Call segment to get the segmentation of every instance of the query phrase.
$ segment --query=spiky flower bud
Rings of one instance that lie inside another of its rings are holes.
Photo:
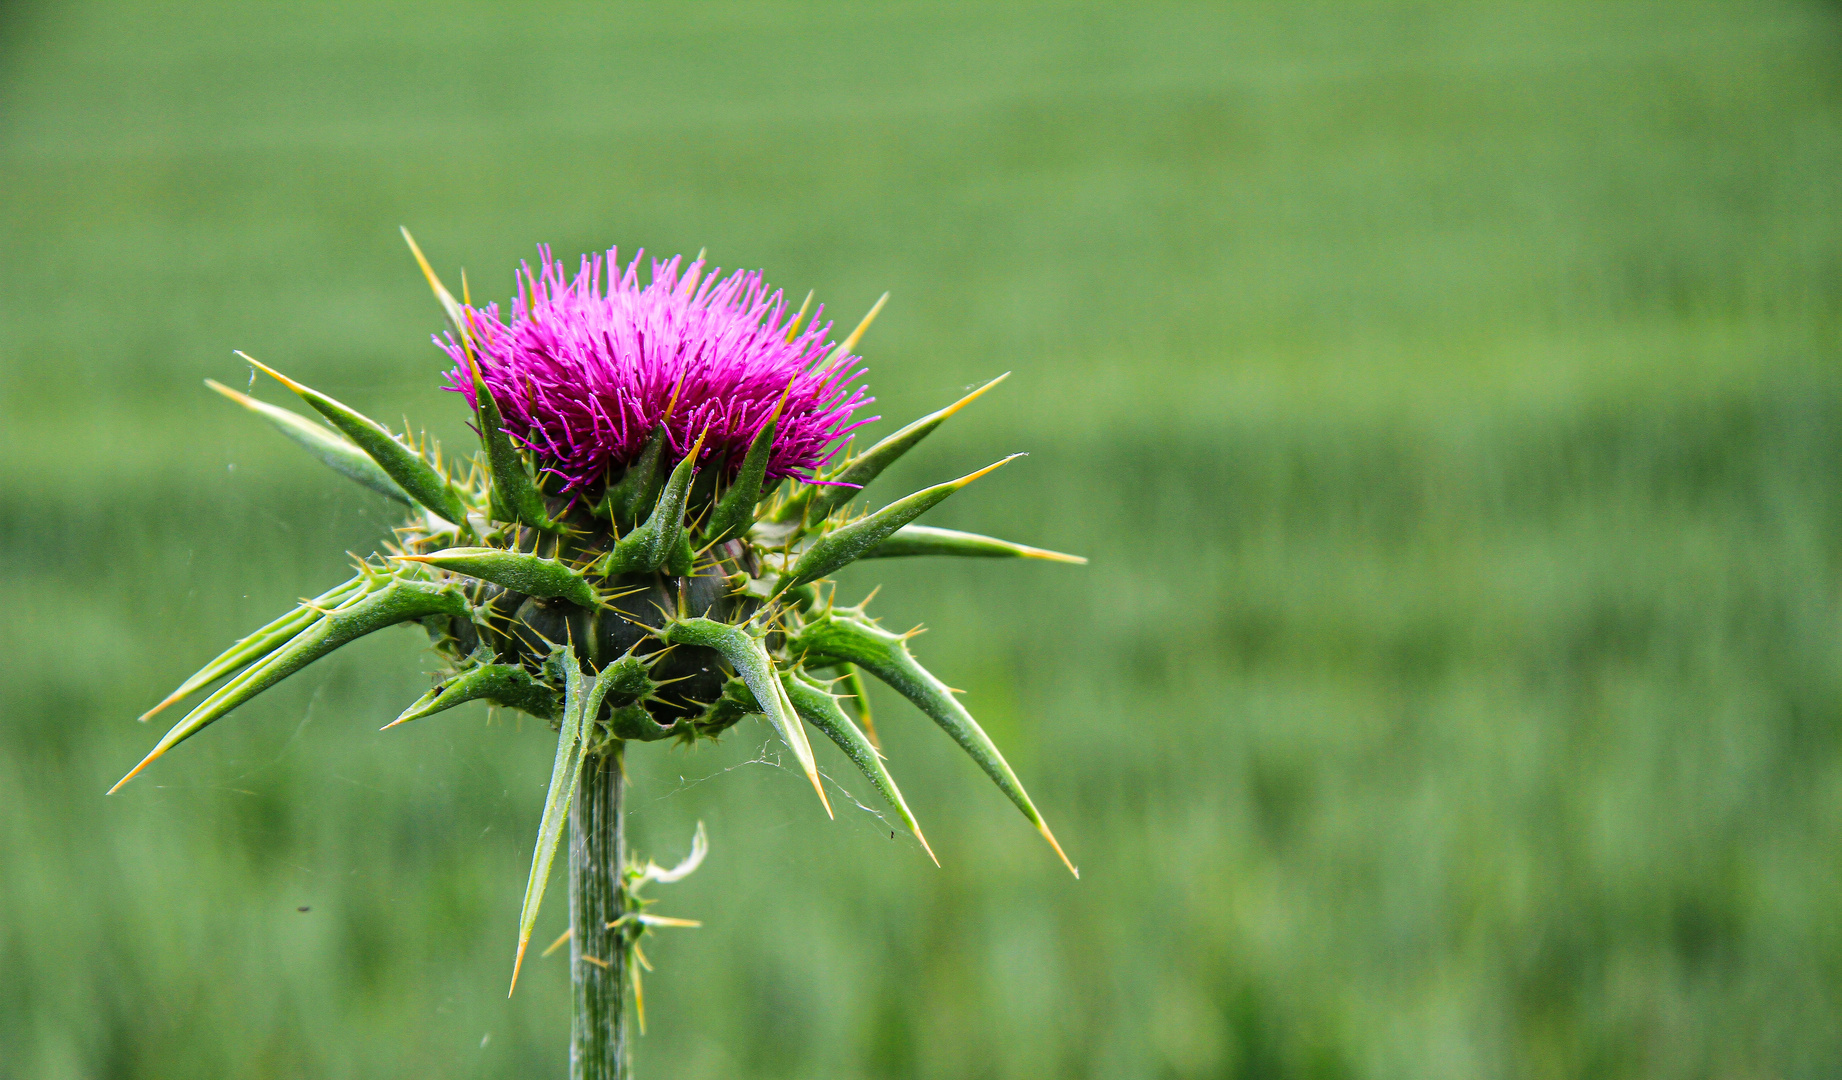
[[[355,577],[232,645],[152,711],[227,677],[227,681],[178,722],[123,783],[176,744],[322,655],[385,625],[422,624],[448,667],[440,683],[388,727],[480,698],[552,722],[560,741],[519,931],[522,960],[562,824],[585,760],[628,742],[715,737],[748,715],[762,715],[783,738],[830,812],[805,729],[834,740],[933,855],[871,740],[840,704],[844,701],[869,727],[858,670],[884,681],[946,730],[1062,854],[1012,769],[966,708],[908,652],[905,638],[880,629],[861,608],[835,609],[828,577],[857,559],[925,554],[1084,560],[1007,541],[910,523],[1002,462],[854,516],[846,504],[888,465],[997,380],[857,454],[841,456],[868,403],[856,348],[877,309],[839,343],[818,310],[809,322],[755,273],[709,271],[703,260],[654,262],[642,286],[638,258],[584,257],[573,277],[543,248],[538,269],[523,268],[509,312],[454,300],[415,250],[451,325],[436,341],[454,363],[447,382],[472,408],[483,451],[460,469],[335,400],[256,362],[329,422],[331,428],[210,384],[261,415],[341,473],[413,507],[383,557],[362,562]]]

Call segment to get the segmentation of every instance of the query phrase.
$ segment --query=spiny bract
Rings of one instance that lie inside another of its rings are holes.
[[[236,642],[142,718],[229,676],[169,731],[117,788],[177,744],[318,658],[387,625],[421,623],[448,672],[388,727],[481,699],[551,721],[560,739],[521,920],[521,960],[583,759],[623,741],[715,737],[748,715],[763,715],[786,743],[830,812],[803,724],[833,739],[933,855],[879,754],[859,671],[887,682],[953,737],[1068,862],[1004,757],[949,689],[914,660],[903,636],[883,630],[862,609],[833,606],[825,579],[859,558],[924,555],[1085,560],[975,534],[911,524],[921,514],[1009,459],[857,516],[848,502],[897,458],[1005,376],[841,461],[833,460],[865,403],[853,352],[882,302],[835,348],[827,326],[802,326],[811,297],[794,316],[756,274],[704,275],[704,261],[656,263],[644,288],[632,262],[585,258],[573,282],[544,249],[539,272],[524,269],[509,320],[454,299],[409,241],[451,325],[439,342],[456,364],[449,381],[470,403],[484,449],[463,468],[246,356],[321,413],[331,428],[209,381],[211,388],[258,413],[335,470],[411,508],[385,555],[360,561],[355,576]]]

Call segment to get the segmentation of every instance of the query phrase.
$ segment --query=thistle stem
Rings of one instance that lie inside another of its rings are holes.
[[[620,742],[611,752],[590,756],[583,764],[580,787],[570,811],[569,880],[573,1006],[570,1069],[571,1080],[626,1080],[629,1076],[626,1011],[628,944],[625,928],[607,928],[628,911],[624,879],[623,772]]]

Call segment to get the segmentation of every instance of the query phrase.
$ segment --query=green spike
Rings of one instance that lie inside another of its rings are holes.
[[[520,454],[503,428],[503,418],[475,362],[472,366],[472,380],[477,404],[476,415],[491,480],[493,514],[499,520],[518,521],[542,531],[554,534],[564,532],[564,527],[549,516],[544,499]]]
[[[938,861],[876,749],[839,706],[836,699],[822,687],[816,686],[795,672],[781,672],[781,682],[791,703],[804,720],[828,736],[863,773],[885,798],[937,866]]]
[[[1083,565],[1089,562],[1086,558],[1015,543],[974,533],[914,524],[899,528],[883,542],[860,557],[875,558],[918,556],[948,556],[1001,558],[1020,557]]]
[[[501,664],[483,664],[462,672],[425,694],[382,730],[438,713],[473,700],[484,698],[496,704],[518,709],[541,719],[551,719],[556,716],[558,703],[555,690],[535,679],[520,666]]]
[[[559,598],[592,610],[601,606],[600,596],[581,571],[572,568],[560,560],[527,553],[488,547],[456,547],[421,555],[394,555],[392,560],[422,564],[500,585],[510,590],[541,598]]]
[[[868,485],[885,469],[923,439],[948,418],[1006,379],[1010,373],[1006,372],[983,385],[949,406],[919,419],[880,441],[862,454],[854,457],[822,478],[828,483],[801,486],[776,512],[773,519],[777,524],[801,520],[817,522],[854,497],[861,488]]]
[[[243,353],[237,352],[244,360],[281,382],[313,407],[356,444],[417,503],[463,529],[467,527],[465,505],[449,481],[418,452],[407,447],[382,426],[330,397],[294,381]]]
[[[664,566],[684,537],[683,523],[688,493],[704,438],[701,434],[686,457],[675,467],[647,521],[623,537],[612,547],[596,569],[603,576],[639,572],[653,572]]]
[[[367,454],[337,432],[279,407],[260,401],[208,378],[203,381],[207,387],[267,420],[278,430],[336,472],[382,495],[406,504],[413,501]]]
[[[811,747],[794,709],[775,675],[775,665],[760,641],[738,626],[700,617],[669,621],[659,634],[668,644],[698,646],[716,650],[732,665],[754,695],[764,714],[793,752],[819,796],[829,816],[833,814],[820,779]]]
[[[550,870],[588,747],[588,728],[596,716],[612,681],[599,675],[591,681],[584,676],[565,646],[560,646],[565,684],[563,716],[557,751],[521,912],[518,947],[508,998],[514,992],[521,964],[545,893]]]
[[[165,734],[152,751],[111,789],[111,794],[172,747],[310,663],[352,641],[383,627],[436,615],[468,617],[468,605],[457,586],[396,579],[358,601],[328,613],[288,643],[211,694]]]
[[[366,591],[364,577],[355,578],[302,604],[291,611],[239,640],[185,681],[163,700],[138,719],[144,722],[177,701],[235,671],[262,658],[292,639],[331,609],[339,606]]]
[[[905,637],[893,634],[854,616],[827,614],[804,627],[788,649],[795,655],[808,653],[854,663],[903,694],[955,739],[1039,831],[1073,873],[1078,874],[1004,758],[987,735],[946,686],[918,664],[906,648]]]
[[[596,512],[623,527],[638,521],[642,513],[657,501],[662,479],[661,471],[664,458],[664,446],[667,433],[665,424],[661,422],[646,444],[639,458],[629,467],[618,482],[609,486]]]
[[[813,542],[776,586],[775,595],[792,587],[816,581],[855,561],[882,544],[901,527],[974,481],[1022,455],[1014,454],[972,474],[911,494],[864,518],[831,531]]]
[[[719,501],[704,529],[706,543],[717,543],[745,533],[754,522],[756,505],[760,500],[766,469],[772,452],[777,426],[776,418],[771,418],[754,440],[734,481]]]

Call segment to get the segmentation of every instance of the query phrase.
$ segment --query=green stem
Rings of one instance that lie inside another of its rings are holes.
[[[628,947],[625,928],[608,929],[607,925],[625,914],[623,799],[624,781],[620,743],[610,752],[589,757],[583,764],[579,789],[570,809],[570,845],[569,849],[573,1007],[570,1080],[627,1080],[629,1074],[626,1010]]]

